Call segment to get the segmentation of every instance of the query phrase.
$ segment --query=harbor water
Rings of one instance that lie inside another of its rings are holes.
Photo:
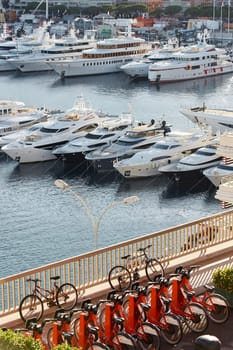
[[[98,239],[98,247],[103,247],[207,216],[222,211],[220,204],[214,197],[216,189],[209,183],[198,179],[185,188],[173,183],[163,175],[147,179],[127,180],[116,174],[92,174],[86,166],[69,166],[59,160],[47,162],[20,165],[0,154],[0,278],[53,262],[81,254],[95,249],[95,240]],[[211,78],[158,86],[150,85],[148,81],[132,81],[122,73],[91,77],[73,78],[62,80],[54,72],[39,74],[3,73],[0,77],[1,99],[22,100],[25,104],[57,110],[64,110],[71,108],[76,98],[80,96],[96,110],[114,114],[130,111],[137,119],[148,123],[151,119],[164,120],[173,125],[173,129],[187,130],[196,127],[179,112],[182,107],[196,107],[204,104],[209,107],[233,108],[232,92],[233,88],[233,74]],[[91,212],[97,221],[104,210],[108,205],[130,196],[139,196],[139,201],[132,204],[119,204],[108,210],[101,221],[97,237],[94,233],[90,220],[80,201],[68,191],[63,191],[54,186],[54,181],[59,178],[67,182],[73,190],[85,199]]]

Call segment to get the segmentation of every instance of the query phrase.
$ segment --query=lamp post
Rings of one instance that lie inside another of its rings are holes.
[[[92,212],[84,198],[78,193],[72,190],[72,188],[64,181],[60,179],[57,179],[54,183],[56,187],[57,187],[63,190],[67,190],[72,193],[75,197],[75,198],[79,200],[84,208],[91,222],[93,228],[95,243],[95,247],[97,250],[98,244],[98,237],[99,227],[102,220],[106,212],[111,208],[120,204],[130,204],[138,201],[140,199],[136,196],[133,196],[125,198],[123,200],[111,203],[104,208],[97,221],[92,213]]]

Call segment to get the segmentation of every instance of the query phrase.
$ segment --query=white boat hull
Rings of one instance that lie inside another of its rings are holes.
[[[226,169],[220,169],[217,167],[210,168],[203,171],[204,176],[208,178],[211,183],[216,187],[219,187],[223,179],[233,175],[233,166],[231,165],[228,170]]]
[[[39,162],[48,161],[56,159],[56,155],[53,155],[52,150],[48,150],[40,148],[29,147],[19,148],[21,149],[13,148],[7,148],[7,146],[3,146],[2,149],[10,158],[18,162],[19,163],[32,163]]]
[[[118,165],[117,161],[114,165],[114,168],[122,175],[126,178],[132,179],[135,178],[141,178],[150,177],[158,175],[162,175],[161,174],[158,170],[159,167],[164,166],[171,163],[171,162],[176,161],[181,158],[174,157],[176,158],[173,159],[170,157],[169,158],[158,161],[152,162],[146,164],[136,165],[127,166],[127,165],[120,164]]]
[[[206,78],[225,74],[233,72],[233,63],[229,61],[225,61],[225,62],[216,66],[212,67],[205,67],[204,65],[200,65],[200,68],[196,69],[191,69],[187,66],[182,65],[179,67],[170,68],[168,67],[165,69],[154,68],[151,66],[148,73],[148,78],[151,83],[163,83],[190,80],[201,78]]]
[[[71,61],[49,62],[50,66],[62,77],[83,76],[104,74],[120,72],[121,71],[120,67],[125,64],[132,60],[134,58],[129,58],[129,56],[125,56],[127,57],[122,57],[118,58],[114,57],[112,59],[108,58],[102,58],[99,60],[87,60],[79,59]]]

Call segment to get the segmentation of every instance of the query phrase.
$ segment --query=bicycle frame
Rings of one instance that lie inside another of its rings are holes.
[[[37,284],[38,280],[34,280],[34,287],[32,291],[32,294],[39,296],[43,298],[48,302],[52,301],[54,300],[56,295],[56,291],[58,288],[58,287],[55,281],[53,286],[54,287],[50,290],[47,289],[42,287]]]
[[[96,314],[97,310],[97,305],[89,304],[89,303],[85,305],[85,311],[80,312],[80,316],[79,337],[79,342],[78,346],[82,348],[84,350],[86,349],[87,345],[92,344],[99,338],[99,328],[98,326]]]

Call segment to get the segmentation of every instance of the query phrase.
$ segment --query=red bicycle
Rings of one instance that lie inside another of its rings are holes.
[[[97,319],[97,313],[99,304],[94,305],[89,301],[91,300],[87,300],[82,303],[81,311],[74,323],[74,335],[77,342],[77,346],[81,347],[84,350],[110,350],[108,346],[102,343],[99,338],[100,332]]]
[[[114,290],[108,294],[107,301],[102,309],[99,314],[100,334],[100,340],[113,349],[118,350],[128,350],[126,349],[137,350],[137,343],[135,338],[125,331],[124,326],[125,321],[123,311],[122,305],[123,301],[123,296],[118,294]]]
[[[134,290],[129,292],[126,299],[123,303],[123,307],[125,320],[125,328],[126,332],[130,334],[136,338],[140,349],[144,349],[157,350],[160,348],[160,339],[159,330],[157,326],[148,321],[146,315],[150,307],[146,299],[146,287],[140,286],[135,285]]]
[[[194,265],[187,268],[182,267],[184,266],[179,266],[175,271],[181,276],[180,287],[183,289],[194,293],[191,298],[192,301],[198,303],[204,307],[207,312],[208,317],[214,322],[218,324],[221,324],[227,321],[230,315],[230,311],[228,302],[226,298],[220,294],[216,293],[213,286],[204,285],[205,289],[204,293],[198,296],[195,294],[194,290],[191,285],[190,280],[191,271],[200,267],[200,265]]]
[[[170,307],[171,300],[163,296],[163,283],[166,282],[162,280],[161,283],[157,282],[150,282],[148,285],[148,289],[151,285],[150,291],[148,293],[147,299],[151,306],[147,313],[148,320],[152,323],[158,326],[165,341],[169,344],[173,345],[178,344],[181,340],[183,336],[183,331],[182,324],[179,317],[171,312]]]

